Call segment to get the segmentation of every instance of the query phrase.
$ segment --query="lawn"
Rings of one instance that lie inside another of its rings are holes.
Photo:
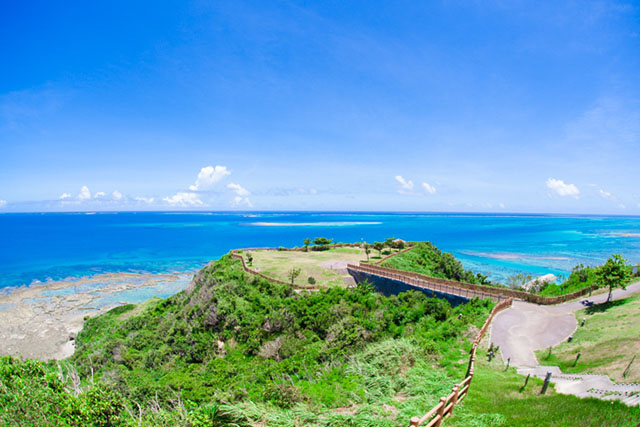
[[[485,350],[478,352],[475,374],[468,397],[455,409],[453,417],[443,423],[447,427],[477,426],[502,426],[506,427],[529,426],[560,426],[567,427],[636,426],[640,419],[640,408],[631,408],[620,402],[603,401],[593,398],[582,399],[574,396],[556,393],[551,384],[545,395],[540,395],[542,380],[530,377],[525,391],[520,392],[526,378],[518,374],[513,367],[505,371],[503,362],[499,357],[488,363]]]
[[[350,281],[350,277],[345,271],[343,266],[336,265],[335,262],[358,264],[361,261],[367,261],[367,256],[362,248],[346,247],[342,248],[333,248],[323,251],[315,251],[309,250],[308,252],[294,251],[260,250],[250,252],[254,261],[249,265],[246,251],[242,254],[249,267],[269,276],[286,282],[290,281],[288,274],[292,268],[300,268],[301,272],[294,283],[298,285],[309,286],[309,278],[312,277],[316,282],[316,286],[323,287],[336,286],[346,286]],[[378,253],[372,250],[369,255],[370,261],[379,259]]]
[[[586,319],[585,326],[577,329],[573,336],[572,342],[565,342],[553,348],[550,356],[548,350],[539,350],[536,355],[542,364],[559,366],[563,372],[574,373],[586,373],[607,374],[613,381],[628,383],[636,383],[640,381],[640,356],[636,359],[628,370],[626,377],[622,377],[634,355],[640,354],[640,294],[635,294],[626,298],[580,310],[576,314],[579,326],[582,319]],[[576,365],[577,354],[581,355]]]

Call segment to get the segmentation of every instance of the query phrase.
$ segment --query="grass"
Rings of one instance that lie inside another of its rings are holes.
[[[558,394],[550,385],[545,395],[540,395],[542,380],[530,377],[526,390],[520,392],[525,380],[524,376],[518,374],[514,368],[505,371],[503,363],[499,357],[487,363],[486,352],[479,352],[474,377],[468,396],[460,406],[456,408],[452,417],[443,424],[448,427],[473,426],[477,427],[560,426],[567,427],[636,426],[640,419],[640,408],[631,408],[617,401],[613,402],[590,398],[582,399],[574,396]]]
[[[342,261],[355,264],[368,259],[363,249],[346,247],[344,248],[333,248],[323,251],[315,251],[309,250],[308,252],[265,250],[251,251],[253,262],[249,266],[246,251],[242,254],[249,267],[276,279],[289,282],[288,273],[292,268],[301,268],[301,273],[293,283],[300,285],[309,285],[308,278],[313,277],[318,287],[345,286],[348,282],[344,280],[351,277],[338,270],[329,268],[325,263],[333,261]],[[371,260],[379,259],[377,251],[372,251],[369,256]]]
[[[565,342],[553,348],[550,358],[548,350],[539,350],[536,355],[542,364],[559,366],[563,372],[572,373],[584,373],[607,374],[614,382],[640,382],[640,357],[636,358],[625,378],[623,374],[634,355],[640,354],[640,294],[636,294],[627,298],[593,306],[580,310],[576,314],[579,325],[583,318],[587,320],[584,327],[579,327],[573,335],[573,342]],[[580,352],[580,358],[574,367],[576,358]]]

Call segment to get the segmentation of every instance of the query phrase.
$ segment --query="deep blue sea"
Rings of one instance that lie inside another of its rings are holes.
[[[563,216],[541,215],[340,213],[176,213],[172,212],[128,213],[94,213],[0,214],[0,287],[13,286],[111,272],[186,272],[195,270],[235,248],[252,247],[300,246],[306,237],[326,237],[345,242],[365,240],[371,242],[389,237],[396,237],[408,240],[428,240],[459,258],[467,268],[490,275],[492,280],[503,281],[509,276],[521,272],[536,275],[550,273],[566,275],[575,264],[597,265],[613,253],[621,253],[633,263],[640,262],[640,217]]]

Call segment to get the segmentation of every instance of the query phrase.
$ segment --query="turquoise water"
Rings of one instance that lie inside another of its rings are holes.
[[[327,237],[346,242],[365,240],[371,242],[393,236],[409,240],[428,240],[459,258],[467,268],[490,275],[491,280],[504,281],[508,276],[521,272],[536,275],[549,273],[566,274],[577,263],[592,265],[601,263],[613,253],[621,253],[632,262],[640,262],[640,217],[551,216],[546,215],[337,213],[181,213],[157,212],[153,213],[0,214],[0,288],[111,272],[176,273],[193,271],[234,248],[292,246],[301,245],[305,237]]]

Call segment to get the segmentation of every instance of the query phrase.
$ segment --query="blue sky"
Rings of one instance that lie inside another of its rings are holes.
[[[232,209],[279,210],[359,210],[640,214],[640,4],[631,2],[458,1],[248,2],[209,2],[43,2],[4,1],[0,7],[0,178],[0,211]]]

